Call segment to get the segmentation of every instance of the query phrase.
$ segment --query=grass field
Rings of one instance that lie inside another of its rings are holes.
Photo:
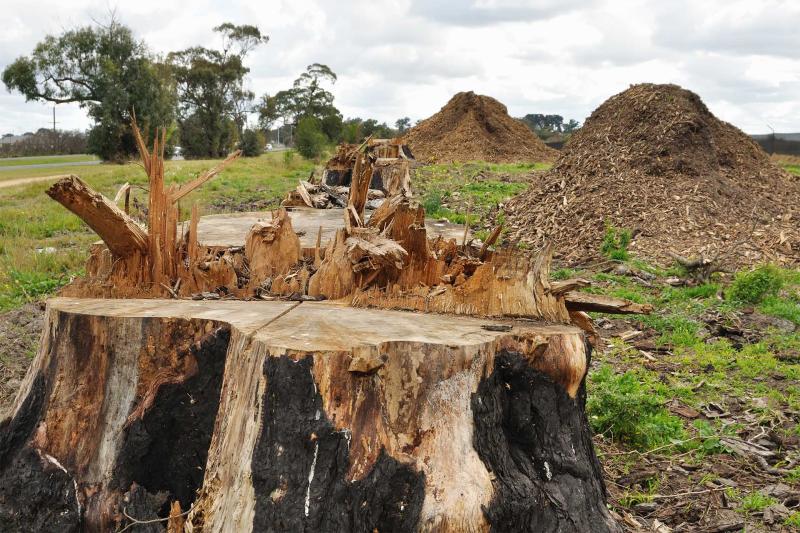
[[[532,173],[550,169],[551,163],[516,163],[498,164],[482,162],[470,162],[468,163],[431,165],[417,169],[413,185],[415,194],[420,197],[429,217],[449,220],[454,223],[463,224],[469,219],[469,223],[473,225],[484,219],[493,208],[523,191],[528,187]],[[478,230],[477,237],[484,237],[485,229]]]
[[[23,186],[0,189],[0,311],[9,309],[53,291],[81,271],[87,255],[88,245],[98,238],[82,221],[45,195],[49,182],[42,182]],[[302,178],[307,178],[315,165],[297,156],[272,153],[256,158],[241,158],[221,174],[182,201],[180,205],[182,217],[186,218],[193,202],[197,202],[204,213],[262,209],[277,206],[280,198]],[[111,198],[123,183],[131,182],[133,198],[146,205],[146,175],[138,164],[119,165],[102,164],[83,167],[72,166],[48,168],[47,174],[76,174],[97,190]],[[165,176],[167,183],[185,182],[217,163],[204,160],[167,161]],[[26,177],[29,168],[0,173],[0,179]],[[35,175],[42,175],[42,169],[36,169]]]
[[[87,154],[76,154],[74,155],[40,156],[17,158],[0,158],[0,167],[20,166],[44,164],[69,163],[91,161],[95,161],[99,160],[96,156]]]

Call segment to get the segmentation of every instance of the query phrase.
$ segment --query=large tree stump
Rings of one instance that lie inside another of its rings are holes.
[[[185,513],[184,531],[364,531],[521,531],[544,532],[618,531],[605,508],[605,491],[584,412],[584,382],[590,351],[583,332],[570,326],[351,308],[331,303],[58,299],[50,300],[42,345],[18,396],[12,417],[0,423],[0,531],[112,531],[136,521],[166,519],[172,511],[171,531],[181,524],[176,502]],[[166,520],[135,525],[133,531],[162,531],[168,526]]]

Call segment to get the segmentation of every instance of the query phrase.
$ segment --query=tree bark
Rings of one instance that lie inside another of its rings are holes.
[[[584,412],[584,382],[590,351],[582,331],[571,326],[348,308],[334,303],[58,299],[50,300],[42,346],[19,393],[12,417],[0,423],[0,529],[7,531],[112,531],[138,520],[163,518],[133,531],[158,531],[180,527],[177,505],[187,513],[184,531],[381,531],[534,531],[539,532],[618,531],[604,506],[605,491]]]

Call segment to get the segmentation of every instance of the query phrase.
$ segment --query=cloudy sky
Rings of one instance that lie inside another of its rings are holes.
[[[196,45],[217,46],[210,28],[224,21],[255,24],[270,36],[270,42],[250,55],[250,86],[258,95],[283,89],[311,62],[327,63],[340,77],[332,90],[343,116],[373,117],[393,124],[398,117],[424,118],[440,109],[455,92],[469,90],[495,97],[507,105],[511,114],[554,113],[583,121],[603,100],[637,82],[676,83],[699,93],[714,113],[750,133],[768,132],[768,124],[781,132],[800,131],[800,1],[796,0],[324,0],[140,0],[116,3],[112,0],[3,0],[4,28],[0,35],[0,68],[28,52],[44,35],[105,18],[111,9],[159,54]],[[0,86],[0,133],[32,130],[51,124],[52,106],[25,100]],[[56,108],[60,128],[86,128],[90,123],[77,105]]]

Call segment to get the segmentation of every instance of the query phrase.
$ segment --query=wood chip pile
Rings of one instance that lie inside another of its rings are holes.
[[[630,250],[642,258],[669,265],[674,253],[687,258],[705,257],[733,267],[768,261],[796,264],[800,258],[800,240],[797,229],[800,201],[798,180],[775,165],[752,139],[732,125],[715,118],[696,94],[674,85],[643,84],[634,86],[604,102],[573,137],[552,169],[541,177],[528,191],[509,202],[504,208],[511,238],[536,246],[550,240],[560,260],[577,263],[597,257],[607,223],[634,231],[634,237]]]
[[[495,163],[553,161],[558,153],[547,146],[522,122],[511,117],[503,104],[491,97],[476,94],[470,91],[458,93],[438,112],[411,129],[404,138],[418,161],[440,163],[475,161],[479,160]]]

